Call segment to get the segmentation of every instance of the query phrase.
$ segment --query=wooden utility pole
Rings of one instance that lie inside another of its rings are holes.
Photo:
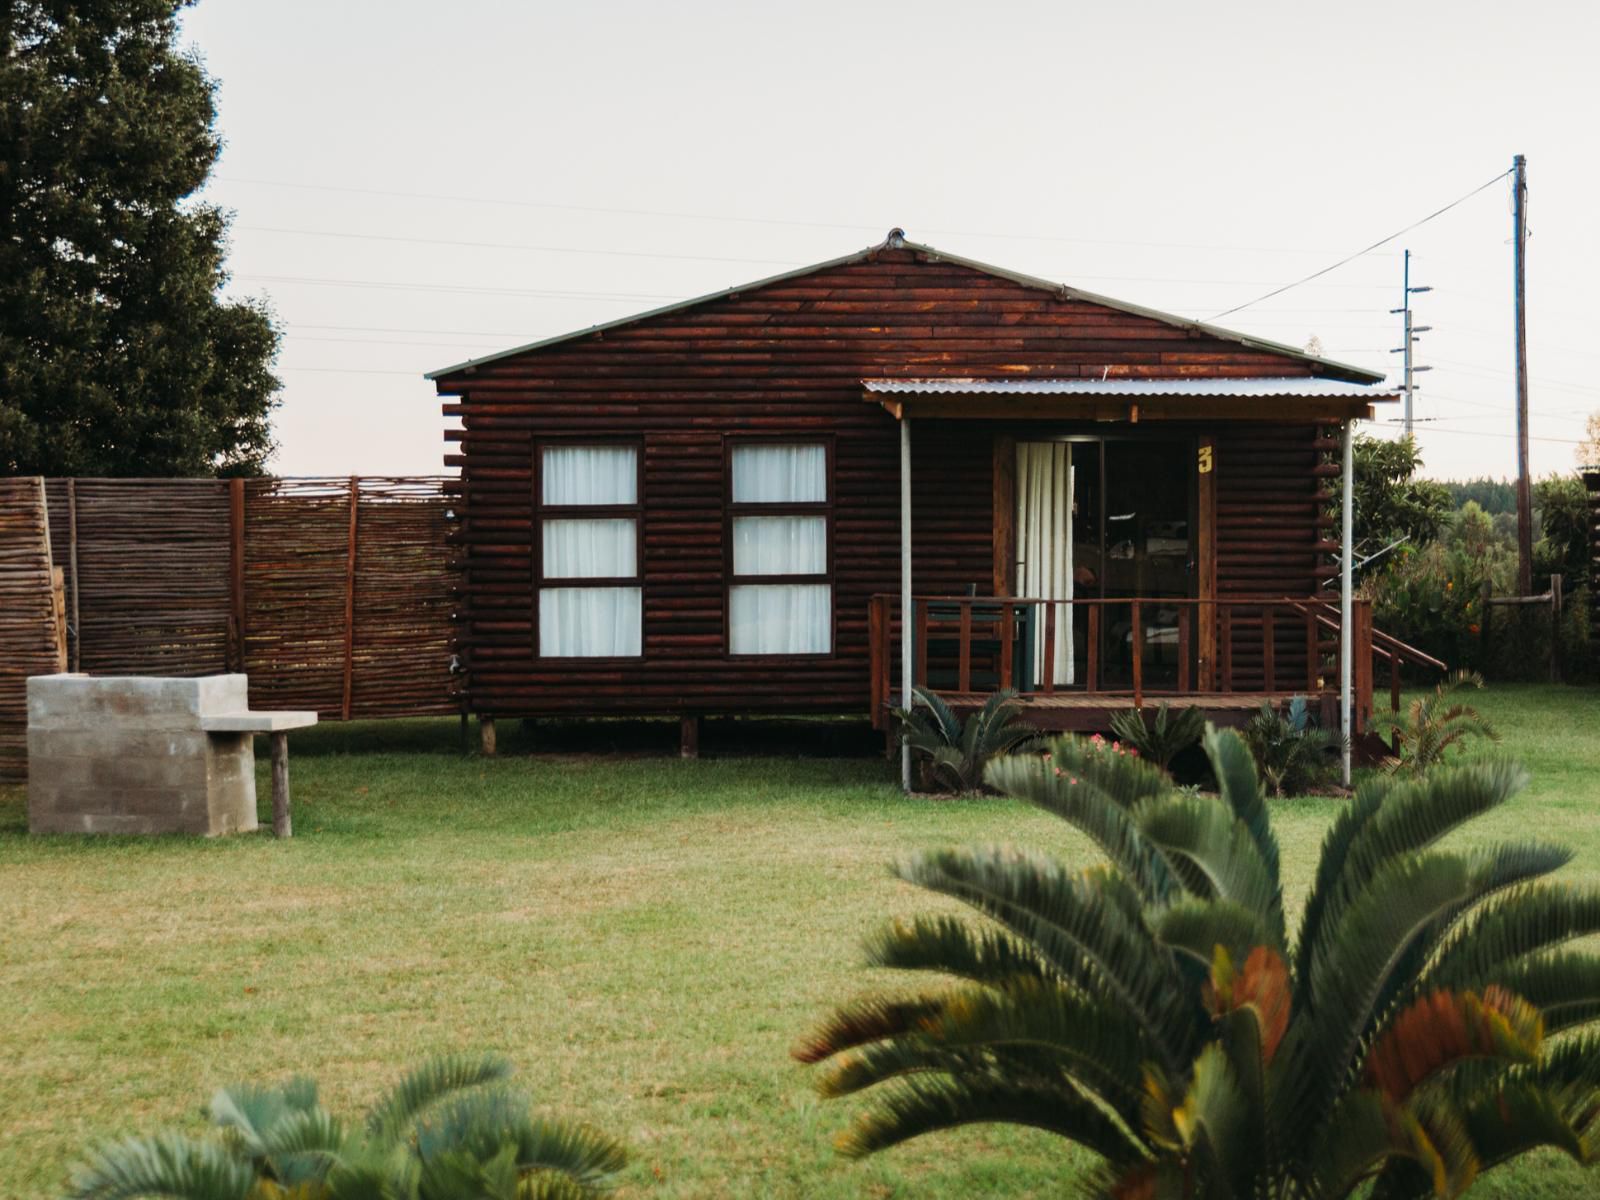
[[[1526,319],[1526,226],[1527,192],[1525,156],[1514,156],[1513,173],[1515,369],[1517,401],[1517,491],[1518,593],[1524,596],[1532,594],[1532,511],[1529,475],[1529,434]]]

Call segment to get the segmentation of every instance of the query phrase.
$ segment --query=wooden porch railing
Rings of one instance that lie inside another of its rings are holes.
[[[1318,597],[1259,597],[1212,599],[1099,598],[1049,601],[1025,598],[914,596],[910,621],[913,683],[926,689],[932,668],[940,679],[933,690],[966,693],[1013,689],[1026,696],[1048,696],[1059,692],[1126,697],[1137,707],[1150,698],[1238,694],[1265,695],[1299,694],[1329,702],[1338,695],[1339,627],[1337,608]],[[1444,670],[1443,663],[1373,629],[1370,601],[1356,599],[1353,614],[1354,732],[1364,732],[1371,719],[1376,655],[1386,658],[1390,666],[1391,704],[1398,709],[1400,661]],[[870,598],[868,620],[874,724],[882,728],[889,704],[898,702],[903,630],[897,595],[881,594]],[[1149,686],[1150,620],[1155,612],[1164,612],[1176,660],[1167,665],[1172,679]],[[1058,639],[1065,634],[1067,613],[1086,631],[1073,685],[1056,683],[1054,667]],[[1108,665],[1102,635],[1109,622],[1126,615],[1128,655]],[[1114,665],[1125,677],[1108,687],[1108,666]]]

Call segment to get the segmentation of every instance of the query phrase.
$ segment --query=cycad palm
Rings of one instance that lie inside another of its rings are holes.
[[[1011,849],[930,852],[896,868],[901,878],[964,902],[990,920],[978,926],[948,915],[894,923],[868,943],[873,965],[941,973],[954,981],[907,998],[864,1001],[843,1009],[795,1051],[803,1061],[829,1061],[820,1085],[831,1096],[875,1087],[871,1103],[840,1142],[847,1154],[866,1154],[931,1131],[981,1120],[1041,1126],[1096,1151],[1105,1162],[1091,1189],[1110,1197],[1251,1197],[1310,1200],[1344,1196],[1374,1179],[1374,1197],[1456,1196],[1483,1170],[1535,1146],[1556,1146],[1587,1163],[1600,1107],[1600,1041],[1573,1029],[1600,1018],[1600,960],[1557,947],[1600,929],[1600,896],[1533,882],[1568,861],[1567,852],[1532,842],[1453,852],[1436,847],[1443,835],[1504,802],[1524,780],[1509,764],[1453,769],[1410,784],[1380,778],[1359,791],[1330,829],[1294,946],[1288,939],[1276,844],[1250,754],[1236,734],[1208,732],[1205,745],[1222,792],[1216,798],[1180,794],[1150,765],[1073,740],[1057,741],[1049,759],[1015,756],[990,767],[990,783],[1062,817],[1096,842],[1110,862],[1085,872]]]
[[[1012,752],[1039,736],[1036,729],[1017,720],[1020,710],[1014,691],[1002,690],[990,695],[982,709],[962,721],[936,693],[917,687],[911,709],[893,709],[903,742],[909,745],[921,762],[925,786],[946,786],[962,792],[976,789],[982,784],[985,767],[992,759]]]
[[[531,1117],[527,1098],[508,1089],[509,1065],[497,1056],[435,1058],[410,1073],[373,1108],[360,1126],[349,1126],[320,1107],[314,1082],[298,1078],[279,1088],[242,1085],[218,1091],[209,1108],[218,1135],[206,1139],[171,1135],[129,1139],[103,1147],[72,1175],[69,1200],[135,1200],[142,1197],[169,1197],[175,1200],[584,1200],[597,1195],[626,1160],[618,1142],[582,1126]]]
[[[1394,737],[1396,754],[1385,764],[1392,773],[1422,774],[1446,760],[1449,752],[1473,736],[1499,742],[1499,733],[1474,707],[1454,701],[1454,693],[1463,688],[1483,689],[1483,677],[1476,672],[1459,671],[1428,694],[1415,698],[1408,707],[1406,721],[1390,719],[1388,724]]]

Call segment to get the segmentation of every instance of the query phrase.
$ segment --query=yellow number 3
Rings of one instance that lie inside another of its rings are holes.
[[[1198,473],[1203,474],[1212,472],[1213,467],[1213,447],[1209,445],[1201,445],[1198,450]]]

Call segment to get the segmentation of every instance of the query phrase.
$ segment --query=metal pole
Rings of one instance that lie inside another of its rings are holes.
[[[1532,593],[1532,511],[1529,475],[1528,386],[1527,368],[1525,251],[1526,239],[1526,185],[1525,157],[1519,154],[1514,157],[1513,172],[1515,359],[1517,418],[1517,492],[1518,593],[1525,596]]]
[[[1413,436],[1413,317],[1410,304],[1409,264],[1410,252],[1408,248],[1404,253],[1403,315],[1404,337],[1403,343],[1404,365],[1404,433],[1408,438]]]
[[[902,664],[901,677],[902,707],[909,712],[912,706],[912,666],[913,650],[911,639],[914,622],[912,618],[911,465],[911,424],[909,416],[902,414],[900,426],[901,582],[901,622],[902,628],[901,651]],[[901,749],[901,773],[903,789],[909,793],[912,788],[911,748],[904,740]]]
[[[1351,751],[1353,656],[1353,552],[1354,472],[1353,451],[1354,421],[1346,419],[1343,428],[1342,459],[1340,641],[1340,725],[1343,736],[1342,773],[1343,783],[1348,786],[1351,780]]]

